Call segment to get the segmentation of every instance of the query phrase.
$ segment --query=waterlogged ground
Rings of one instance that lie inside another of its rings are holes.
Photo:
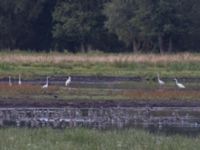
[[[0,103],[7,102],[34,102],[42,103],[48,102],[52,103],[57,102],[76,102],[80,101],[83,102],[114,101],[128,101],[139,102],[143,101],[152,102],[178,102],[200,102],[200,79],[196,78],[183,78],[178,80],[186,86],[185,90],[177,88],[173,79],[169,78],[164,79],[166,84],[163,86],[158,85],[156,78],[148,79],[137,77],[138,78],[118,77],[78,77],[74,76],[69,86],[67,88],[64,84],[67,77],[51,77],[49,83],[49,87],[46,89],[42,89],[42,85],[45,84],[46,78],[42,77],[35,79],[27,79],[22,81],[22,85],[18,86],[17,79],[12,79],[12,86],[9,86],[8,79],[4,78],[0,79]]]
[[[163,135],[151,134],[148,132],[137,130],[132,129],[116,131],[117,130],[103,131],[98,130],[78,129],[71,129],[59,130],[44,128],[46,129],[23,129],[25,128],[17,129],[12,128],[10,129],[0,129],[0,149],[3,150],[64,150],[68,149],[73,150],[196,150],[200,149],[200,137],[188,137],[179,135],[167,136]]]

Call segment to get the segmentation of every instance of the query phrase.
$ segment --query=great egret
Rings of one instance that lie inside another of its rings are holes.
[[[159,85],[164,85],[165,83],[165,82],[161,80],[159,74],[157,72],[157,78]]]
[[[182,89],[186,87],[182,84],[180,83],[179,83],[177,79],[175,77],[174,81],[175,80],[177,87]]]
[[[47,77],[46,80],[46,84],[42,86],[43,89],[48,88],[48,81],[49,77]]]
[[[11,77],[10,75],[9,78],[9,86],[12,86]]]
[[[21,75],[19,74],[18,86],[19,85],[23,84],[22,83],[21,79]]]
[[[68,86],[71,82],[71,77],[69,76],[67,80],[65,82],[65,86]]]

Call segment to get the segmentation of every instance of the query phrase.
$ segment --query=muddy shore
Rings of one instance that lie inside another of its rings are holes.
[[[123,100],[105,100],[100,101],[76,100],[68,100],[67,102],[63,100],[44,100],[46,101],[38,100],[37,101],[35,100],[31,101],[30,99],[29,101],[23,100],[10,99],[0,100],[0,106],[1,108],[6,107],[63,107],[82,108],[100,108],[119,107],[200,107],[200,102],[195,101],[181,101],[183,102],[177,101],[167,101],[163,102],[153,101],[147,101]]]

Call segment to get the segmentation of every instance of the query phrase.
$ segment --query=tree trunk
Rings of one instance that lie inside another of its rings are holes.
[[[169,43],[168,52],[171,53],[173,49],[173,44],[171,36],[169,39]]]
[[[133,39],[133,52],[136,53],[138,52],[138,47],[136,39]]]
[[[159,49],[161,54],[164,52],[163,39],[162,35],[159,35],[158,39],[159,43]]]
[[[92,50],[92,45],[91,44],[87,44],[87,51],[92,51],[93,49]]]
[[[82,53],[85,53],[85,47],[83,42],[81,42],[81,47],[80,48]]]

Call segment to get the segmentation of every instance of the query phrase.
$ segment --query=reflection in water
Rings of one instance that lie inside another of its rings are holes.
[[[168,133],[199,133],[200,129],[200,107],[119,107],[97,108],[75,108],[67,107],[65,108],[0,108],[0,126],[6,126],[29,127],[51,127],[55,128],[78,127],[85,127],[102,129],[113,128],[142,128],[147,129],[153,132],[157,132],[164,131]]]

